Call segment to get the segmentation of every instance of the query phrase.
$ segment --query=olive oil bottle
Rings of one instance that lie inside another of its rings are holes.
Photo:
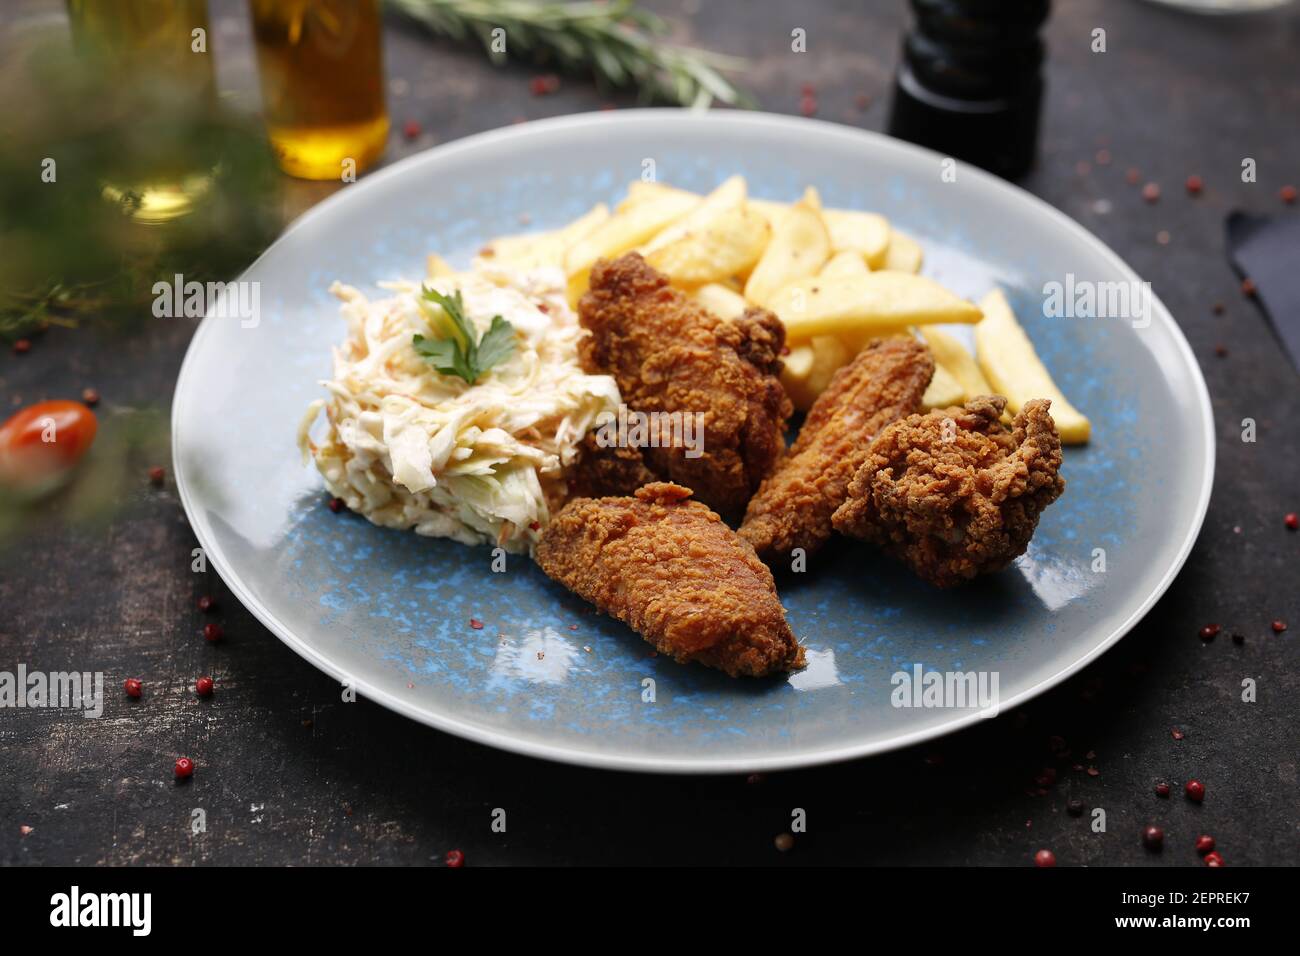
[[[379,0],[249,0],[260,73],[264,116],[270,139],[282,168],[291,175],[308,179],[339,179],[362,170],[382,155],[389,128],[384,92]]]

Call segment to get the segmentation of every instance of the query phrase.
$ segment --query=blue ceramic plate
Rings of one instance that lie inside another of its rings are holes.
[[[963,165],[954,183],[941,180],[941,156],[878,135],[821,122],[757,114],[646,110],[566,117],[489,132],[421,153],[348,186],[304,215],[242,277],[260,283],[261,319],[257,327],[209,314],[196,334],[179,377],[172,417],[176,475],[187,514],[211,562],[241,601],[288,646],[365,697],[439,729],[511,751],[601,767],[674,772],[730,772],[802,766],[868,755],[946,734],[982,718],[974,707],[894,707],[892,674],[926,672],[997,674],[1000,709],[1020,704],[1079,670],[1127,633],[1167,588],[1193,545],[1206,509],[1213,475],[1212,423],[1207,391],[1187,343],[1163,306],[1154,301],[1149,326],[1119,319],[1043,317],[1045,283],[1133,281],[1138,278],[1112,251],[1066,216],[1015,187]],[[1063,390],[1093,421],[1093,442],[1065,453],[1065,496],[1047,510],[1027,555],[1006,571],[957,590],[938,592],[859,543],[839,541],[807,572],[777,578],[791,625],[808,649],[807,670],[769,681],[739,680],[653,656],[640,637],[551,582],[524,558],[513,558],[505,574],[491,572],[489,551],[374,527],[355,515],[330,513],[318,474],[300,461],[294,435],[305,406],[318,395],[345,326],[326,287],[336,277],[374,293],[379,279],[423,275],[424,255],[436,249],[460,264],[493,235],[562,224],[599,201],[615,202],[651,159],[659,180],[700,191],[741,172],[756,196],[791,200],[814,184],[828,206],[876,210],[922,241],[927,273],[971,300],[1000,284]]]

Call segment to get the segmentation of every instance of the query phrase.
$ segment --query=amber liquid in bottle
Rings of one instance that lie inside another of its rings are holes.
[[[305,179],[339,179],[364,169],[382,155],[390,125],[385,103],[379,0],[249,0],[259,65],[264,116],[270,140],[284,171]]]

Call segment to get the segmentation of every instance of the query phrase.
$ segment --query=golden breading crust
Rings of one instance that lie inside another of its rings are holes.
[[[834,527],[841,532],[877,544],[937,587],[951,587],[983,573],[1002,569],[1026,550],[1042,511],[1060,496],[1066,483],[1058,474],[1062,461],[1061,445],[1046,399],[1028,400],[1009,429],[999,421],[1007,399],[988,395],[957,407],[906,417],[885,429],[872,445],[870,454],[849,485],[847,502],[834,514]]]
[[[911,338],[891,338],[871,342],[849,364],[839,370],[809,412],[794,444],[749,504],[739,533],[765,560],[788,556],[796,546],[811,554],[832,536],[832,515],[844,501],[849,481],[866,457],[871,439],[887,424],[918,409],[935,366],[926,346]]]
[[[634,497],[574,498],[552,519],[536,547],[536,561],[547,575],[634,629],[661,652],[681,662],[695,661],[733,675],[761,676],[802,667],[804,652],[787,624],[772,575],[750,548],[706,506],[690,500],[689,489],[669,483],[653,483],[638,490]]]
[[[614,375],[627,408],[638,412],[703,413],[702,456],[689,458],[686,447],[643,448],[644,463],[656,475],[691,488],[698,500],[729,517],[738,517],[763,478],[770,473],[784,446],[783,432],[793,407],[778,378],[785,329],[775,316],[762,310],[748,310],[738,321],[723,321],[669,285],[669,281],[633,252],[614,260],[599,260],[592,269],[589,290],[579,302],[580,322],[593,333],[578,346],[585,370]],[[618,469],[601,473],[615,477],[635,477],[635,470]],[[611,489],[630,493],[633,488]]]

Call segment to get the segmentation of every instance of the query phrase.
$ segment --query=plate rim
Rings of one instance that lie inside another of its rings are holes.
[[[878,741],[845,744],[777,756],[688,758],[647,754],[608,754],[571,745],[529,741],[505,732],[463,721],[453,714],[431,712],[346,672],[280,621],[278,617],[250,594],[196,511],[178,441],[183,392],[202,343],[216,324],[210,312],[195,330],[180,367],[172,397],[171,434],[173,472],[185,515],[204,553],[231,592],[258,621],[298,655],[329,676],[348,683],[361,696],[426,726],[515,754],[592,768],[672,774],[715,774],[785,770],[825,765],[882,754],[953,734],[985,719],[980,713],[960,714],[941,724]],[[617,112],[601,111],[565,115],[484,131],[445,143],[398,160],[351,184],[352,189],[398,176],[421,165],[504,140],[599,126],[624,126],[658,122],[707,123],[714,127],[747,126],[785,132],[811,126],[847,141],[869,142],[872,148],[936,162],[945,158],[935,151],[870,130],[814,119],[756,111],[702,111],[667,108],[648,108]],[[999,704],[999,713],[1011,710],[1055,687],[1096,660],[1131,631],[1165,593],[1181,571],[1203,527],[1211,495],[1216,464],[1215,430],[1211,401],[1201,368],[1182,330],[1162,301],[1152,292],[1155,320],[1167,324],[1176,352],[1190,371],[1206,450],[1194,517],[1174,559],[1156,586],[1123,622],[1087,653]],[[1142,277],[1102,240],[1065,213],[1021,187],[967,163],[962,173],[1013,203],[1024,203],[1093,251],[1125,278],[1140,282]],[[302,213],[240,274],[240,279],[309,223],[344,199],[351,190],[342,188]]]

